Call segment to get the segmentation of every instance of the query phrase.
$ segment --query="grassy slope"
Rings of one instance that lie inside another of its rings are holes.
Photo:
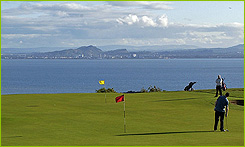
[[[139,146],[143,145],[152,146],[157,145],[182,146],[186,145],[190,146],[195,145],[215,146],[219,145],[240,146],[244,146],[244,107],[231,104],[228,122],[230,132],[210,132],[213,128],[214,117],[213,104],[215,101],[214,94],[214,90],[203,90],[205,91],[185,92],[174,92],[135,94],[126,94],[126,111],[127,133],[123,133],[123,102],[115,103],[115,97],[121,94],[107,94],[107,103],[104,102],[104,94],[44,94],[2,95],[2,145],[20,145],[24,146],[33,145],[40,145],[45,146],[49,145],[82,146],[91,145],[96,146],[117,145],[115,146],[126,145],[135,145]],[[232,97],[229,99],[243,99],[243,89],[228,89]]]

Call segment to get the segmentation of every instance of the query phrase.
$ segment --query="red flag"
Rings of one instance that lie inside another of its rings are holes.
[[[117,97],[116,97],[115,101],[116,99],[116,103],[119,102],[124,101],[124,95],[122,95]]]

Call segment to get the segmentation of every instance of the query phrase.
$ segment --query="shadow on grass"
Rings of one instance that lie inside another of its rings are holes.
[[[153,101],[155,102],[168,101],[177,101],[186,100],[199,99],[197,98],[183,98],[181,99],[174,99],[162,100]]]
[[[19,138],[24,136],[9,136],[7,137],[1,137],[4,138]]]
[[[165,132],[151,133],[145,133],[131,134],[125,134],[115,135],[118,136],[133,136],[148,135],[162,135],[175,134],[179,134],[194,133],[203,133],[214,132],[210,130],[211,131],[187,131],[173,132]]]

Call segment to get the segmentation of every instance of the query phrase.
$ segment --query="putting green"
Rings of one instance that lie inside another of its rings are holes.
[[[228,126],[229,132],[212,132],[214,123],[214,113],[213,109],[216,98],[214,98],[215,90],[197,90],[192,92],[186,92],[182,91],[174,92],[148,93],[125,94],[126,104],[126,133],[124,133],[123,102],[115,103],[115,97],[122,94],[115,93],[106,95],[107,101],[106,104],[104,94],[99,94],[93,93],[89,94],[85,93],[79,94],[30,94],[8,95],[2,95],[1,100],[2,104],[1,115],[2,126],[1,127],[1,140],[2,146],[244,146],[244,107],[230,103],[230,111],[228,119]],[[228,100],[243,100],[243,89],[228,89],[231,95]],[[225,120],[225,127],[227,126]]]

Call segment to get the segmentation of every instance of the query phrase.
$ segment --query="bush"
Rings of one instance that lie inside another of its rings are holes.
[[[148,89],[149,92],[161,92],[161,89],[159,87],[153,86],[155,87],[150,86]]]
[[[162,91],[159,87],[153,86],[154,87],[151,86],[149,87],[147,88],[149,89],[146,89],[143,87],[140,92],[142,93],[153,92],[162,92]],[[163,91],[165,91],[164,89]]]
[[[112,88],[108,88],[106,92],[109,93],[118,93]]]
[[[109,89],[104,88],[100,88],[102,89],[96,90],[96,93],[106,93],[104,92],[109,93],[118,93],[112,88],[107,88]]]

